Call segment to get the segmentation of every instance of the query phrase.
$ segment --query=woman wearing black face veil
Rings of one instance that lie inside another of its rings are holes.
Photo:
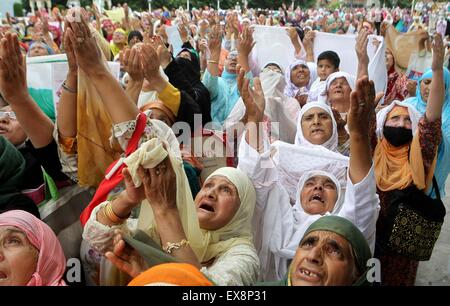
[[[183,44],[183,48],[179,53],[176,58],[174,58],[164,70],[164,71],[169,78],[169,82],[175,87],[188,93],[200,107],[202,116],[202,123],[203,125],[211,121],[211,102],[210,95],[208,90],[201,81],[200,64],[198,54],[192,47],[189,42]]]

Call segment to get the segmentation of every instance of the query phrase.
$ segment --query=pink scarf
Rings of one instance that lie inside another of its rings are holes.
[[[21,210],[13,210],[0,214],[0,226],[13,226],[18,228],[24,232],[31,244],[39,250],[37,269],[26,286],[66,286],[63,277],[66,266],[66,260],[61,246],[55,234],[49,226],[31,214]]]

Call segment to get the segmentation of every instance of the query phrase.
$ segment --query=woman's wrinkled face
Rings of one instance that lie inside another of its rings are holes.
[[[363,22],[362,28],[363,27],[369,34],[373,34],[373,29],[371,24],[367,22]]]
[[[157,108],[152,108],[151,111],[150,115],[150,119],[154,119],[159,120],[163,122],[170,127],[171,127],[173,123],[172,122],[168,116],[161,110]]]
[[[336,100],[346,100],[350,101],[351,88],[348,83],[345,77],[341,77],[336,79],[332,81],[328,90],[328,96],[329,100],[331,103]]]
[[[184,51],[182,52],[177,56],[185,59],[186,59],[190,61],[191,61],[191,56],[189,51]]]
[[[395,115],[397,116],[393,116],[386,120],[385,125],[385,126],[390,127],[402,127],[408,129],[412,129],[412,123],[409,115]]]
[[[39,256],[39,252],[29,241],[25,233],[16,227],[10,226],[0,226],[0,286],[23,286],[27,284],[36,270]]]
[[[197,195],[195,199],[195,203],[197,210],[197,214],[199,219],[200,227],[206,230],[217,230],[227,225],[232,219],[238,210],[240,205],[240,201],[237,189],[228,179],[222,176],[213,176],[204,183],[202,188]]]
[[[306,140],[313,144],[317,145],[321,145],[331,138],[333,130],[332,118],[326,111],[318,107],[314,107],[306,111],[301,120],[301,125],[303,134]]]
[[[31,49],[29,53],[29,57],[45,56],[50,54],[49,53],[48,50],[43,45],[39,44],[34,44]]]
[[[303,210],[307,213],[311,215],[315,215],[319,214],[322,215],[333,210],[338,198],[338,193],[337,188],[333,181],[329,177],[317,175],[310,178],[306,181],[301,192],[300,196],[300,200]]]
[[[13,144],[13,145],[18,146],[20,145],[26,140],[27,136],[25,132],[21,126],[18,120],[6,117],[2,117],[4,118],[0,118],[0,136],[3,136]]]
[[[343,237],[333,232],[321,230],[317,230],[310,233],[303,238],[297,250],[291,265],[291,282],[293,286],[348,286],[353,284],[358,278],[358,274],[350,243]]]
[[[291,71],[291,81],[295,86],[300,87],[304,87],[308,85],[310,81],[310,71],[308,67],[308,66],[301,64],[294,66],[292,70]]]
[[[387,50],[386,50],[385,54],[386,68],[388,72],[393,66],[394,64],[394,58],[391,52]]]
[[[427,79],[423,79],[420,83],[420,91],[422,99],[425,102],[423,103],[427,103],[430,91],[431,81],[432,83],[432,78],[425,78]]]

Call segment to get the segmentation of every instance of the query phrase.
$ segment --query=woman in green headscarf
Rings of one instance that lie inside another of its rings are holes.
[[[2,136],[0,136],[0,213],[1,213],[11,210],[18,210],[16,209],[24,210],[40,218],[38,209],[35,203],[29,198],[20,192],[26,167],[25,159],[24,159],[19,151],[7,140]]]
[[[366,272],[367,274],[367,262],[372,256],[370,249],[366,240],[358,228],[345,218],[330,215],[320,218],[308,228],[300,243],[296,253],[289,268],[289,272],[285,279],[277,282],[269,282],[258,284],[262,285],[299,286],[337,286],[360,285],[367,283]]]

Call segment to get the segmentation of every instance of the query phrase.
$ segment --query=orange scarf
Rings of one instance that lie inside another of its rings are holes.
[[[181,263],[165,263],[163,264],[157,265],[140,274],[131,281],[127,286],[144,286],[148,285],[161,286],[167,285],[188,286],[213,286],[213,283],[195,267],[189,264]]]
[[[384,138],[379,140],[374,153],[375,173],[377,186],[381,191],[402,190],[414,183],[419,190],[427,189],[431,185],[431,181],[433,176],[436,159],[434,161],[426,177],[422,157],[422,153],[419,140],[419,134],[417,130],[414,135],[411,143],[400,147],[396,147],[392,145]],[[409,115],[407,108],[400,106],[396,106],[389,113],[386,120],[399,115]]]

